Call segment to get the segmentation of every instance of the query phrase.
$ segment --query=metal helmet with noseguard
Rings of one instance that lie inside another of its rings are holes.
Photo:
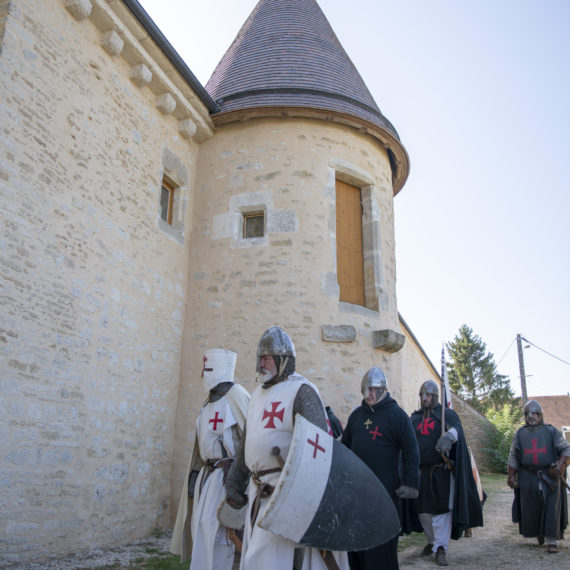
[[[539,423],[543,423],[543,410],[539,402],[535,400],[529,400],[525,405],[523,409],[523,413],[526,421],[528,422],[528,414],[535,413],[539,415]]]
[[[237,356],[235,352],[218,348],[208,350],[204,353],[203,360],[203,366],[201,374],[204,387],[208,392],[222,382],[234,382],[234,374]]]
[[[429,407],[434,408],[438,404],[439,394],[439,388],[436,382],[432,380],[426,380],[421,386],[419,391],[420,401],[423,399],[423,394],[432,394],[432,398],[431,403]]]
[[[296,355],[294,345],[288,334],[282,329],[276,326],[272,326],[263,333],[258,344],[257,353],[257,370],[259,373],[260,367],[260,357],[269,355],[274,356],[295,357]]]
[[[377,366],[373,366],[363,376],[361,383],[361,392],[365,398],[367,397],[369,388],[376,388],[380,390],[380,396],[387,390],[387,378],[383,370]]]

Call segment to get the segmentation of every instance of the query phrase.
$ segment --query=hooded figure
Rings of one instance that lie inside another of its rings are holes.
[[[419,392],[421,407],[410,416],[418,443],[420,455],[420,489],[419,496],[413,507],[416,512],[428,542],[422,552],[422,556],[436,555],[436,563],[441,566],[448,566],[446,555],[450,538],[459,539],[466,529],[483,525],[482,509],[473,473],[467,444],[459,417],[453,409],[445,409],[444,425],[442,425],[442,407],[439,401],[439,387],[434,381],[428,380],[422,384]]]
[[[244,388],[233,381],[237,354],[229,350],[211,349],[204,353],[201,376],[204,387],[209,393],[197,419],[193,453],[186,474],[171,543],[170,551],[181,556],[181,562],[187,561],[191,554],[190,570],[231,570],[234,560],[235,544],[240,542],[235,530],[221,525],[218,519],[218,509],[225,498],[225,478],[236,451],[238,442],[243,430],[250,396]],[[189,512],[192,501],[191,518]]]
[[[419,480],[419,455],[418,446],[409,417],[390,395],[386,375],[381,368],[374,366],[364,374],[361,384],[362,404],[351,413],[341,439],[342,443],[352,450],[374,473],[386,488],[402,518],[401,499],[414,499],[418,496]],[[399,567],[397,553],[398,535],[384,544],[371,549],[348,553],[351,568],[361,570],[375,570],[379,568],[393,570]],[[378,516],[379,520],[384,514],[379,512]]]
[[[282,328],[274,326],[265,331],[258,344],[257,361],[258,380],[263,383],[253,392],[236,460],[232,465],[228,474],[226,491],[228,503],[236,509],[248,504],[240,569],[245,570],[259,569],[290,570],[294,568],[326,570],[326,566],[322,554],[315,549],[304,547],[290,540],[262,529],[256,522],[261,518],[280,475],[282,466],[286,460],[292,440],[296,414],[300,415],[323,430],[328,432],[325,408],[316,387],[305,378],[295,372],[295,348],[288,334]],[[341,570],[348,568],[346,553],[330,553],[326,556],[333,556]]]
[[[515,492],[512,513],[512,521],[519,524],[519,533],[530,539],[536,537],[540,546],[546,542],[548,553],[558,553],[558,540],[562,538],[568,521],[567,506],[567,498],[564,479],[566,468],[570,463],[570,445],[565,439],[562,433],[552,425],[544,423],[542,407],[536,400],[529,400],[524,408],[525,425],[518,430],[513,440],[509,454],[507,483]]]

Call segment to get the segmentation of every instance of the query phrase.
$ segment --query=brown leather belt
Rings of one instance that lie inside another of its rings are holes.
[[[261,481],[261,477],[270,474],[279,472],[282,470],[279,466],[275,468],[269,469],[256,472],[252,472],[251,477],[257,488],[257,493],[252,504],[251,517],[251,525],[254,526],[258,513],[260,507],[261,499],[268,498],[274,492],[274,486]]]
[[[207,479],[211,474],[214,471],[219,468],[222,468],[224,472],[224,476],[226,475],[233,460],[233,458],[227,457],[221,458],[215,458],[206,460],[204,466],[204,474],[200,483],[200,487],[199,492],[201,493],[203,487]]]

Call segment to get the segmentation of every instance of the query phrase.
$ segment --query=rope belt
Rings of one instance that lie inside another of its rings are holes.
[[[200,483],[200,487],[199,492],[201,493],[203,487],[205,483],[208,478],[216,469],[221,468],[223,469],[225,475],[226,475],[233,460],[233,458],[225,457],[220,458],[215,458],[206,460],[204,466],[204,474]]]
[[[251,523],[253,527],[259,511],[261,500],[270,496],[271,496],[274,490],[274,486],[261,481],[261,477],[274,473],[280,472],[283,469],[277,467],[256,472],[252,472],[251,477],[257,488],[257,493],[252,505],[251,516]]]

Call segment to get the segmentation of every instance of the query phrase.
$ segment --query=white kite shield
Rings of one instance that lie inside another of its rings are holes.
[[[286,461],[275,489],[257,523],[262,528],[304,545],[320,549],[338,551],[353,551],[369,549],[384,543],[400,533],[399,515],[390,496],[380,481],[367,465],[350,450],[327,433],[297,414],[292,441]]]

